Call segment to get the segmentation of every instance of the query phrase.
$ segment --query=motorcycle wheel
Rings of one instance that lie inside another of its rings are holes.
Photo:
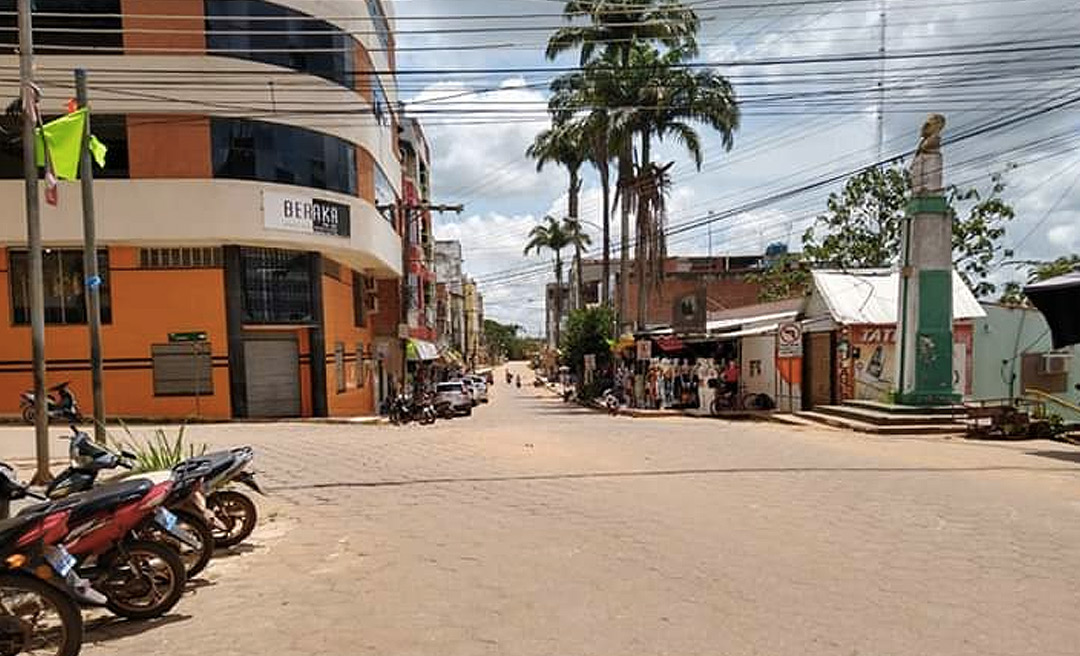
[[[154,530],[151,539],[166,545],[178,553],[184,565],[187,578],[191,579],[205,569],[213,554],[215,543],[213,534],[207,521],[189,511],[170,509],[177,518],[177,526],[199,539],[200,547],[196,549],[182,542],[173,536],[161,530]]]
[[[215,515],[221,527],[216,525],[211,528],[215,547],[224,548],[231,547],[244,541],[253,531],[257,523],[257,508],[253,501],[246,495],[234,490],[222,490],[212,493],[207,499],[207,506]]]
[[[130,619],[147,619],[163,615],[171,610],[181,598],[186,581],[184,564],[179,555],[171,548],[159,543],[145,540],[136,540],[125,543],[106,558],[106,571],[94,585],[108,598],[106,606],[113,614]]]
[[[22,408],[22,417],[25,423],[30,425],[34,425],[36,416],[35,414],[35,410],[33,405],[27,405]]]
[[[45,656],[75,656],[80,652],[83,636],[83,618],[79,608],[72,598],[50,585],[30,575],[6,573],[0,575],[0,654],[25,654]],[[47,620],[48,624],[42,625],[42,620]]]

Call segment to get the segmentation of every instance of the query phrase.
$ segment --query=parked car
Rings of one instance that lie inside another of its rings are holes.
[[[487,403],[489,399],[488,400],[487,384],[483,378],[473,375],[465,378],[472,388],[474,399],[479,403]]]
[[[458,380],[446,382],[438,383],[436,390],[436,405],[447,403],[455,414],[459,414],[468,416],[472,414],[472,409],[475,404],[468,390],[468,385],[463,381]]]

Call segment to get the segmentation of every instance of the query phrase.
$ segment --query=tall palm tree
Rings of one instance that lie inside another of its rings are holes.
[[[567,26],[559,29],[549,38],[546,53],[549,60],[576,48],[580,48],[580,61],[583,66],[601,54],[614,52],[624,68],[628,65],[630,47],[635,43],[654,43],[670,49],[685,49],[696,54],[696,35],[701,23],[692,8],[676,0],[569,0],[564,7],[564,18],[570,22],[584,18],[588,24]]]
[[[580,170],[587,159],[587,144],[580,124],[572,122],[557,123],[551,128],[543,131],[536,136],[534,141],[525,152],[527,156],[537,161],[537,171],[542,171],[544,166],[549,163],[556,163],[565,167],[569,173],[568,207],[569,217],[579,221],[579,201],[581,186]],[[573,298],[574,307],[581,307],[580,285],[582,270],[580,246],[577,246],[576,257],[577,275],[579,283],[579,291]]]
[[[629,72],[632,49],[637,44],[651,44],[679,50],[692,57],[697,51],[696,34],[701,24],[694,10],[678,0],[569,0],[564,7],[564,16],[569,23],[584,18],[586,25],[570,25],[559,29],[549,39],[545,55],[551,60],[576,48],[580,49],[581,66],[599,62],[617,75]],[[630,181],[633,177],[633,145],[628,139],[611,150],[618,159],[618,190],[621,218],[620,275],[618,313],[620,323],[626,322],[627,282],[629,278],[629,215],[632,205]]]
[[[553,251],[555,258],[555,275],[556,279],[554,340],[556,344],[560,344],[560,323],[562,315],[563,286],[562,281],[562,250],[569,246],[581,247],[590,244],[588,235],[575,228],[574,224],[566,220],[560,221],[550,216],[545,216],[543,223],[533,227],[528,236],[529,240],[526,244],[523,251],[526,256],[533,251],[539,254],[545,249]]]

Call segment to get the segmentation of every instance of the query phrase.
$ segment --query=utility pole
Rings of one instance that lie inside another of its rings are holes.
[[[97,252],[95,207],[94,203],[92,159],[89,145],[91,132],[90,114],[87,112],[81,150],[80,173],[83,213],[84,245],[83,257],[85,280],[87,315],[89,328],[90,356],[92,375],[93,409],[96,442],[106,443],[105,413],[103,385],[103,368],[101,335],[100,289],[102,282],[99,272]],[[87,77],[85,69],[75,69],[76,100],[79,108],[84,109],[88,107]]]
[[[887,0],[879,0],[879,47],[878,51],[879,59],[879,76],[877,85],[878,99],[876,130],[877,162],[881,162],[884,158],[884,130],[885,96],[886,50],[887,26]]]
[[[399,201],[392,204],[379,205],[375,208],[381,213],[392,210],[400,211],[402,218],[402,261],[403,267],[401,289],[401,306],[399,314],[399,338],[402,342],[402,354],[401,385],[403,389],[407,378],[408,366],[407,352],[409,337],[403,334],[401,326],[408,326],[408,313],[410,301],[410,289],[408,285],[408,278],[412,259],[410,255],[412,242],[411,238],[412,218],[412,213],[425,211],[440,212],[454,212],[459,214],[465,210],[462,204],[453,205],[422,203],[413,203],[409,204]]]
[[[37,467],[32,482],[36,484],[46,483],[52,478],[49,469],[48,415],[45,380],[46,373],[45,358],[43,261],[38,186],[38,171],[35,154],[36,102],[33,80],[33,43],[31,9],[31,0],[18,0],[17,10],[18,16],[21,95],[22,105],[22,134],[28,244],[28,260],[34,392],[35,436]]]

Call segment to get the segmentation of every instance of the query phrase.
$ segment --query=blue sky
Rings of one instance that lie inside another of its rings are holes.
[[[548,28],[562,23],[558,0],[518,0],[496,3],[472,0],[393,0],[398,35],[401,96],[424,122],[432,151],[435,202],[464,202],[466,213],[437,219],[438,237],[462,240],[468,272],[480,280],[488,315],[539,332],[542,321],[542,286],[554,276],[548,269],[512,283],[497,279],[500,272],[545,264],[546,259],[520,254],[527,232],[546,214],[565,215],[565,173],[553,167],[539,174],[523,152],[547,120],[519,114],[544,102],[549,75],[521,69],[575,65],[575,55],[549,63],[542,55]],[[694,0],[702,20],[700,62],[713,63],[732,80],[743,103],[743,120],[732,151],[725,153],[716,137],[703,128],[705,162],[700,173],[679,149],[662,144],[657,159],[675,162],[675,184],[669,202],[669,224],[675,225],[712,212],[722,212],[828,174],[856,169],[877,159],[875,94],[861,93],[874,87],[877,61],[762,66],[761,60],[828,57],[877,52],[879,38],[878,0],[747,3]],[[1080,6],[1065,0],[887,0],[887,52],[902,56],[914,52],[1046,46],[1042,51],[894,59],[886,63],[885,151],[887,155],[915,146],[919,127],[930,109],[945,114],[954,133],[1080,92],[1080,72],[1071,68],[1076,51],[1048,49],[1059,44],[1080,42]],[[1075,106],[946,148],[948,182],[986,187],[991,173],[1007,169],[1005,197],[1018,211],[1004,241],[1020,259],[1042,259],[1080,251],[1080,153],[1076,146],[1080,110]],[[673,254],[706,254],[711,237],[713,254],[758,254],[773,240],[795,245],[837,185],[741,213],[671,239]],[[599,190],[594,176],[587,172],[582,203],[583,219],[599,222]],[[804,100],[800,93],[838,91],[847,101]],[[541,14],[530,18],[459,20],[453,16]],[[490,112],[513,107],[518,120],[501,120]],[[473,76],[456,71],[479,68],[508,70]],[[997,275],[1001,280],[1019,275],[1015,269],[1004,265]],[[459,111],[475,108],[483,111],[466,120]],[[482,89],[495,89],[482,95],[459,95]]]

